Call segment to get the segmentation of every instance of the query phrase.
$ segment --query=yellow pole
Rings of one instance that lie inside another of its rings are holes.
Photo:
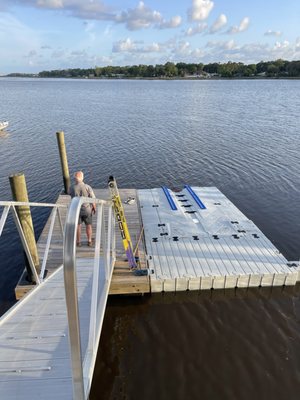
[[[65,145],[64,132],[62,131],[58,131],[60,132],[56,132],[57,140],[60,156],[62,170],[64,186],[65,194],[68,194],[70,186],[70,178],[68,164],[66,149]]]
[[[40,273],[39,259],[35,237],[32,219],[30,210],[30,206],[18,206],[16,208],[27,244],[34,264],[38,274]],[[21,202],[29,202],[28,197],[26,183],[24,174],[20,173],[9,176],[9,178],[13,199],[14,201]],[[30,280],[32,280],[32,273],[26,256],[26,267],[28,274]]]

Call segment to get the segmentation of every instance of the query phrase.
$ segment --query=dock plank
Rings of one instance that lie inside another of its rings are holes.
[[[148,276],[135,276],[128,266],[120,234],[116,226],[116,248],[117,260],[112,279],[110,290],[110,294],[114,295],[119,294],[125,294],[150,293],[150,281]],[[120,189],[120,194],[133,244],[134,250],[141,235],[137,251],[140,261],[140,268],[143,269],[147,268],[146,254],[140,212],[139,200],[135,189]],[[50,277],[63,263],[63,244],[60,225],[57,216],[56,218],[46,268]],[[42,263],[43,257],[47,241],[51,220],[51,214],[50,214],[38,241],[37,245],[40,258],[40,266]],[[18,300],[34,287],[26,282],[26,271],[24,271],[15,289],[16,297]],[[94,256],[94,249],[87,246],[83,227],[82,232],[82,246],[77,249],[77,255],[82,258],[90,258]],[[105,200],[110,200],[110,194],[108,189],[95,189],[94,191],[97,198]],[[57,204],[69,206],[71,199],[69,195],[60,195],[57,200]],[[124,201],[129,197],[134,197],[137,201],[133,204],[125,204]],[[60,211],[63,224],[65,222],[67,213],[67,208]],[[93,240],[95,236],[95,228],[93,228]],[[93,223],[97,219],[93,217]]]

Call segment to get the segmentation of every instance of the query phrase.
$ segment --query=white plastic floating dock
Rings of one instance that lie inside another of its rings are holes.
[[[138,191],[145,236],[146,251],[148,256],[149,269],[153,269],[154,273],[150,275],[152,292],[215,289],[223,288],[295,285],[298,280],[299,263],[289,263],[260,230],[231,202],[216,187],[191,187],[186,185],[182,191],[174,192],[164,187],[156,189]]]

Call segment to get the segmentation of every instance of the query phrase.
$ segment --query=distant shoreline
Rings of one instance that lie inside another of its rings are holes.
[[[218,77],[216,76],[207,78],[201,77],[111,77],[107,76],[101,77],[82,77],[80,76],[76,77],[54,76],[43,77],[35,75],[36,74],[30,75],[26,74],[20,75],[9,74],[0,76],[0,78],[18,78],[22,79],[26,78],[35,79],[57,79],[80,80],[96,80],[94,81],[103,80],[140,80],[163,81],[176,81],[174,80],[183,81],[208,81],[215,80],[213,81],[222,80],[277,80],[299,80],[300,77],[285,77],[281,76],[277,77],[259,76],[247,77]]]
[[[232,62],[222,63],[216,62],[207,64],[199,63],[189,63],[177,62],[179,63],[167,62],[164,64],[150,65],[110,66],[86,68],[70,68],[51,70],[46,70],[35,73],[10,73],[5,75],[6,77],[51,78],[62,78],[99,79],[131,79],[154,80],[179,80],[240,79],[300,79],[300,61],[290,61],[279,59],[274,61],[262,61],[256,64],[244,64],[241,62]]]

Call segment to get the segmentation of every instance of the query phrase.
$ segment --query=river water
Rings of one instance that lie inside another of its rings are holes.
[[[298,260],[300,256],[300,152],[299,118],[300,100],[300,80],[177,81],[71,80],[8,79],[0,77],[0,120],[10,120],[10,128],[0,134],[0,200],[11,200],[8,175],[22,170],[26,176],[30,200],[54,202],[62,186],[62,181],[55,134],[57,130],[65,130],[70,170],[83,169],[88,183],[95,187],[106,187],[108,175],[115,175],[120,187],[151,188],[165,184],[172,188],[180,188],[185,184],[201,186],[216,186],[259,227],[289,260]],[[199,399],[204,400],[249,399],[297,400],[300,388],[300,285],[291,288],[215,291],[195,293],[166,294],[131,298],[111,298],[108,302],[92,390],[91,399],[152,399]],[[13,302],[13,290],[23,266],[19,243],[10,220],[0,240],[0,313],[4,312]],[[35,212],[33,217],[38,236],[48,214]]]

